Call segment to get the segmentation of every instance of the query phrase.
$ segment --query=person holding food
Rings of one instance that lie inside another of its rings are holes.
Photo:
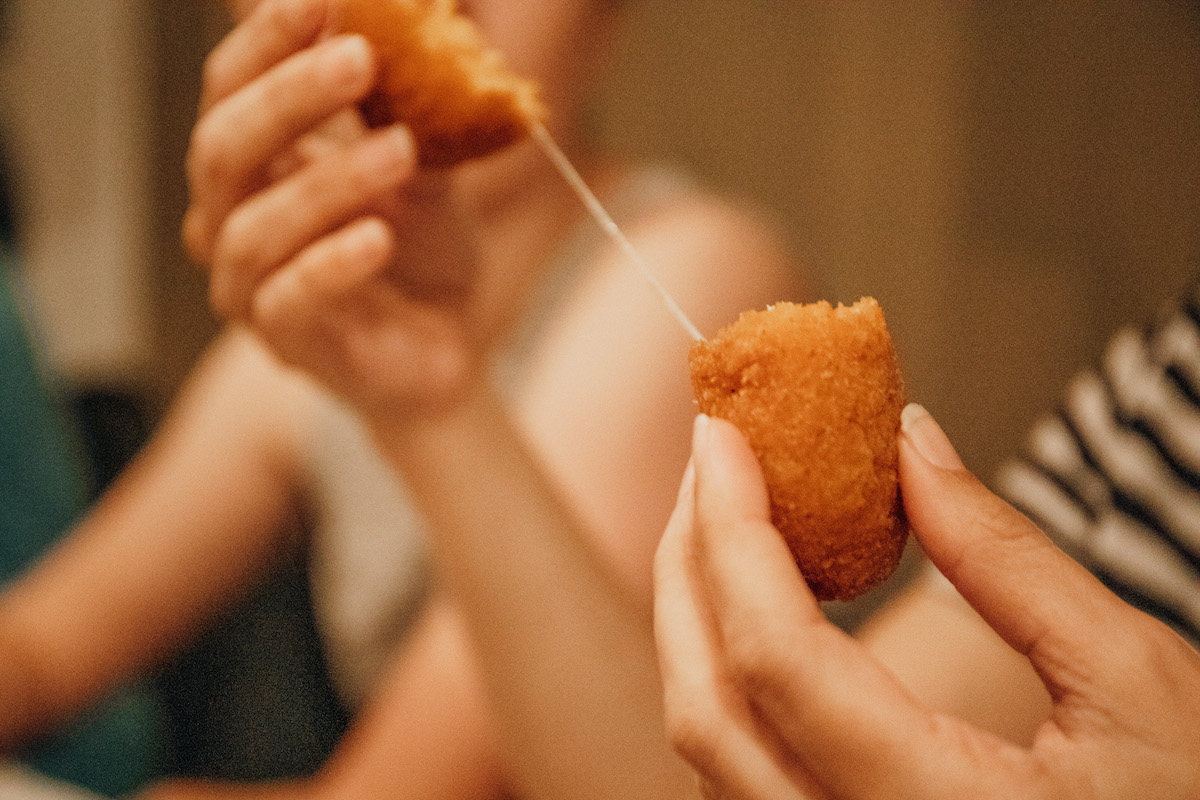
[[[485,260],[472,260],[453,233],[463,220],[440,176],[423,172],[411,131],[384,123],[337,159],[321,164],[331,151],[308,143],[281,167],[265,168],[292,131],[265,130],[258,160],[229,164],[198,159],[234,191],[204,194],[201,168],[190,231],[198,257],[212,266],[216,308],[251,327],[285,361],[314,376],[359,410],[387,462],[402,475],[429,520],[435,560],[465,622],[501,725],[512,736],[514,785],[530,796],[690,796],[686,778],[656,745],[656,685],[636,611],[589,546],[587,518],[572,515],[569,492],[540,472],[536,441],[525,440],[487,376],[484,354],[496,305]],[[1091,773],[1117,796],[1138,781],[1156,780],[1166,793],[1195,782],[1195,708],[1138,689],[1113,671],[1133,658],[1151,685],[1178,685],[1191,700],[1197,679],[1194,653],[1170,630],[1124,605],[969,477],[926,414],[912,405],[900,441],[902,486],[909,520],[936,562],[1010,643],[1030,651],[1057,704],[1048,710],[1043,695],[1024,691],[1010,712],[1052,714],[1028,750],[920,703],[929,685],[901,689],[896,662],[881,654],[892,675],[866,654],[887,649],[881,622],[866,629],[863,650],[826,622],[765,515],[764,493],[745,446],[713,444],[728,427],[701,417],[693,472],[660,553],[658,630],[666,679],[667,721],[682,751],[702,770],[710,796],[782,797],[877,796],[890,790],[951,796],[994,789],[1054,792]],[[253,101],[310,75],[265,71],[262,83],[238,83],[251,68],[238,69],[208,117],[243,132]],[[372,190],[386,178],[374,152],[395,146],[391,188],[401,187],[399,206],[381,207],[327,190],[348,174]],[[749,535],[724,548],[718,535],[750,516],[749,531],[772,543],[755,559]],[[294,94],[291,121],[304,130],[328,111]],[[970,549],[949,522],[975,517],[993,522]],[[695,576],[696,563],[725,567],[744,582],[730,587]],[[1012,585],[1013,569],[1045,576],[1035,597]],[[702,502],[705,469],[717,473],[714,508]],[[811,653],[812,673],[788,671],[795,652]],[[1135,730],[1137,717],[1165,718],[1161,731]],[[246,229],[278,232],[274,247],[263,247]],[[308,198],[314,216],[291,219],[296,198]],[[1087,645],[1078,670],[1056,656]],[[280,177],[264,191],[245,177],[266,172]],[[704,308],[682,282],[676,290],[691,311]],[[590,759],[588,782],[581,784],[580,760]],[[451,242],[431,248],[424,234]],[[777,718],[760,719],[771,701]],[[1003,666],[1020,673],[1020,656]],[[482,541],[477,521],[490,520]]]
[[[826,622],[769,518],[761,470],[737,429],[721,419],[697,418],[692,464],[656,559],[656,629],[665,688],[667,723],[676,747],[698,771],[708,797],[762,800],[781,798],[972,797],[1191,798],[1200,782],[1200,653],[1167,625],[1127,604],[1051,542],[1031,521],[987,489],[966,470],[939,426],[923,408],[912,404],[905,408],[900,436],[900,485],[908,519],[931,561],[1011,650],[1008,666],[947,675],[946,682],[1004,693],[1013,658],[1031,665],[1050,702],[1042,715],[1030,687],[1005,713],[1041,720],[1024,742],[997,735],[948,712],[917,679],[922,667],[896,671],[886,640],[899,629],[912,650],[919,637],[952,636],[950,647],[971,651],[980,641],[971,617],[957,609],[922,616],[920,604],[899,612],[900,622],[875,622],[887,630],[855,642]],[[922,657],[937,661],[936,648]]]
[[[126,679],[160,665],[293,552],[309,554],[314,608],[332,680],[354,717],[350,730],[318,774],[260,786],[172,780],[149,789],[148,797],[658,797],[690,794],[695,781],[666,744],[650,625],[652,557],[687,457],[691,414],[686,358],[690,343],[590,219],[569,187],[528,139],[458,166],[419,168],[420,137],[402,124],[367,125],[361,110],[375,88],[384,55],[363,35],[338,32],[339,6],[332,0],[262,0],[215,50],[207,63],[203,103],[188,162],[193,195],[184,235],[193,253],[211,268],[213,305],[232,320],[192,373],[153,441],[58,550],[0,597],[0,660],[27,668],[0,672],[0,748],[10,750],[80,713]],[[473,1],[463,12],[540,93],[547,129],[700,327],[710,330],[740,311],[803,292],[789,257],[770,228],[673,171],[623,162],[591,149],[583,131],[584,101],[615,36],[622,4],[609,0]],[[441,13],[452,4],[418,4]]]
[[[279,43],[268,53],[233,38],[210,74],[209,103],[193,149],[193,206],[188,222],[189,241],[199,260],[211,265],[215,307],[247,327],[282,360],[315,378],[357,410],[386,464],[398,472],[425,516],[439,579],[479,660],[483,685],[507,744],[509,785],[529,797],[686,797],[698,790],[662,746],[659,687],[634,588],[589,535],[603,528],[544,465],[555,457],[516,406],[507,404],[490,361],[513,274],[489,264],[487,240],[455,196],[455,180],[470,180],[471,167],[450,175],[421,169],[421,133],[386,119],[364,130],[356,117],[348,130],[335,102],[297,90],[317,83],[317,58],[349,57],[354,38],[333,37],[305,50]],[[1004,777],[1051,791],[1086,769],[1103,767],[1121,781],[1142,773],[1124,771],[1140,747],[1165,749],[1153,773],[1165,786],[1186,785],[1191,709],[1175,706],[1165,736],[1134,736],[1074,723],[1069,702],[1045,731],[1075,734],[1088,744],[1047,753],[1043,739],[1028,751],[920,704],[925,687],[904,688],[826,621],[763,513],[766,504],[747,450],[729,456],[716,493],[740,489],[733,506],[745,513],[755,495],[756,532],[774,542],[780,563],[757,558],[748,586],[764,604],[781,603],[783,622],[820,637],[824,684],[795,684],[826,722],[818,756],[805,757],[807,718],[781,700],[779,731],[760,728],[760,698],[739,695],[760,683],[728,680],[708,614],[720,622],[726,597],[710,602],[692,564],[700,545],[685,551],[678,541],[697,538],[688,514],[693,484],[685,482],[680,508],[660,550],[660,585],[675,563],[676,589],[660,592],[658,628],[664,666],[668,726],[685,755],[702,770],[710,796],[785,797],[877,794],[908,779],[914,792],[996,787]],[[1137,644],[1151,681],[1192,683],[1195,657],[1169,631],[1117,602],[1075,565],[1004,514],[993,497],[975,492],[917,407],[908,407],[899,469],[909,518],[939,567],[974,577],[982,612],[1014,642],[1033,642],[1004,574],[961,560],[941,509],[996,520],[1021,556],[1044,555],[1047,580],[1042,614],[1082,620],[1055,652],[1083,641]],[[613,324],[639,288],[633,275],[584,331],[569,368],[587,394],[570,396],[569,411],[612,424],[611,381],[595,368],[632,351],[611,340]],[[665,281],[706,331],[715,326],[696,276],[678,282],[668,267]],[[700,519],[705,451],[699,446],[693,456],[698,530],[713,532],[740,521],[738,514]],[[744,639],[750,665],[775,642],[748,625]],[[1101,680],[1091,710],[1106,710],[1128,687]],[[553,126],[554,135],[598,186],[605,176]],[[662,454],[643,440],[622,465],[636,471]],[[364,90],[344,61],[343,101],[361,102]],[[1118,633],[1099,638],[1085,612],[1099,608]],[[715,439],[725,424],[700,417],[697,442]],[[1017,711],[1049,713],[1036,693],[1025,693]],[[1041,674],[1086,694],[1093,688],[1052,672],[1053,662]],[[787,671],[764,674],[763,687],[790,686]],[[870,626],[864,645],[881,654],[887,641]],[[253,113],[268,97],[279,103],[275,120]],[[1139,712],[1160,710],[1155,695],[1129,707]],[[713,542],[706,557],[736,559]],[[318,40],[302,23],[293,42]],[[649,309],[658,320],[677,335],[662,309]],[[1103,654],[1092,650],[1085,663],[1103,667]],[[309,136],[318,122],[333,141]],[[652,360],[656,377],[674,367]],[[627,530],[640,516],[620,512]],[[838,733],[845,718],[865,722]],[[925,771],[905,772],[910,756]],[[732,311],[763,305],[743,299]],[[242,31],[267,20],[263,10]],[[937,782],[945,766],[955,782]],[[1060,578],[1068,601],[1054,596]],[[932,734],[914,739],[908,725]],[[588,448],[572,441],[571,458]],[[220,132],[237,130],[236,146]]]
[[[214,57],[191,161],[194,201],[186,230],[198,259],[211,264],[214,305],[248,326],[283,359],[310,372],[352,405],[428,520],[434,562],[479,654],[499,723],[520,745],[510,767],[519,792],[533,796],[656,796],[689,778],[665,748],[649,623],[650,557],[674,495],[670,462],[685,463],[690,406],[685,357],[690,343],[614,248],[609,248],[546,156],[526,142],[499,154],[499,162],[466,163],[450,174],[419,170],[421,132],[393,126],[352,130],[348,143],[303,137],[318,123],[340,126],[371,86],[374,53],[359,36],[323,38],[295,21],[296,4],[265,3]],[[794,278],[776,245],[741,214],[690,190],[631,223],[623,195],[634,173],[582,150],[561,82],[515,27],[504,51],[517,74],[534,76],[549,109],[546,128],[622,222],[663,282],[706,329],[750,306],[795,294]],[[613,5],[559,2],[519,11],[547,29],[574,32],[553,48],[580,79],[579,53],[599,44]],[[565,275],[552,262],[515,260],[514,254],[545,252],[547,235],[579,226],[594,249],[581,274]],[[528,191],[547,216],[518,240],[487,224],[487,212],[509,213]],[[533,340],[512,322],[549,305],[528,290],[549,280],[567,294]],[[516,9],[477,3],[468,8],[483,30],[512,24]],[[359,70],[322,98],[309,90],[320,75],[331,75],[330,58]],[[255,26],[295,29],[291,46],[266,50]],[[243,177],[270,172],[280,152],[294,152],[278,180],[263,190]],[[512,344],[527,352],[530,363],[512,368]],[[222,147],[222,130],[239,131],[238,148]],[[523,371],[527,382],[516,394],[505,383]],[[275,101],[274,117],[258,113],[268,95]]]

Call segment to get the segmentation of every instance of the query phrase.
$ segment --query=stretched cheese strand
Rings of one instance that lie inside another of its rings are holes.
[[[591,215],[595,218],[604,232],[612,238],[660,296],[667,309],[694,341],[704,341],[704,338],[651,271],[641,256],[622,232],[554,141],[543,125],[535,121],[531,126],[530,133],[534,139],[578,195]]]

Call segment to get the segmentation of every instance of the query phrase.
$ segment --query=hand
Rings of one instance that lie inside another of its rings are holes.
[[[942,431],[923,409],[912,405],[905,411],[900,443],[901,487],[909,520],[931,560],[1008,644],[1029,658],[1055,701],[1052,714],[1027,750],[921,706],[864,648],[826,621],[771,524],[761,473],[741,435],[725,421],[698,419],[692,464],[657,556],[656,629],[665,688],[668,725],[676,747],[698,770],[709,796],[728,798],[1075,798],[1194,797],[1200,782],[1200,656],[1170,629],[1122,602],[1047,540],[1031,522],[984,488],[962,465]]]
[[[465,311],[475,264],[471,245],[458,223],[443,176],[418,174],[413,139],[404,127],[367,131],[356,109],[375,79],[376,59],[368,43],[359,36],[326,36],[327,0],[264,0],[212,53],[206,68],[201,110],[187,161],[192,200],[185,219],[184,237],[192,255],[211,269],[211,301],[220,316],[251,326],[281,359],[310,373],[363,410],[414,410],[437,404],[462,387],[476,359]]]

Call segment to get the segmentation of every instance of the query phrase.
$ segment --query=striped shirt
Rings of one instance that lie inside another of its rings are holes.
[[[1177,310],[1147,329],[1123,328],[1110,342],[1099,368],[1078,374],[1068,388],[1064,404],[1056,415],[1041,420],[1033,429],[1024,458],[1004,464],[995,479],[998,492],[1033,519],[1051,537],[1127,602],[1165,621],[1200,648],[1200,281],[1195,281]]]

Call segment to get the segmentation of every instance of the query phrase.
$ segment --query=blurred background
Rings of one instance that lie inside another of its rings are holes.
[[[707,180],[764,208],[783,224],[821,297],[849,302],[867,293],[881,300],[900,349],[912,398],[926,404],[946,427],[970,466],[985,474],[1017,446],[1036,413],[1054,406],[1070,369],[1096,359],[1106,335],[1123,322],[1148,319],[1189,277],[1200,253],[1200,7],[1185,2],[1027,3],[813,3],[788,0],[635,0],[621,52],[596,108],[597,133],[631,151],[688,166]],[[205,305],[204,280],[179,247],[179,222],[187,198],[182,166],[204,56],[230,24],[219,3],[188,0],[13,0],[5,16],[0,71],[4,150],[14,171],[22,262],[54,361],[72,388],[130,396],[156,415],[215,328]]]

